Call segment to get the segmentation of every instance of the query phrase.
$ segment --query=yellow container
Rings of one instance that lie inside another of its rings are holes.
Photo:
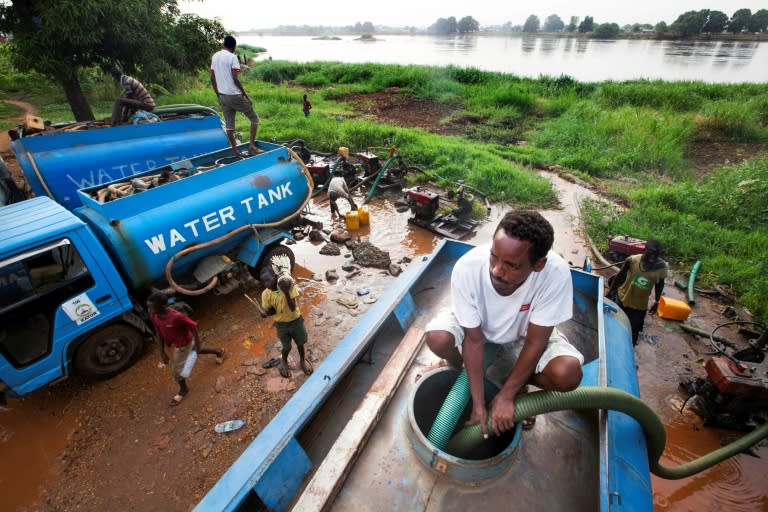
[[[365,226],[369,225],[370,220],[369,213],[369,208],[367,204],[362,206],[358,208],[359,226]]]
[[[359,219],[358,212],[354,211],[350,211],[345,213],[345,220],[347,228],[351,230],[355,230],[359,229],[359,225],[360,223]]]
[[[686,302],[668,297],[662,296],[659,302],[658,309],[658,316],[667,319],[685,321],[693,309],[689,306]]]

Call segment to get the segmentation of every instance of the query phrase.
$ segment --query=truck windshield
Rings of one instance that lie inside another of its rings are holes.
[[[0,351],[15,367],[24,366],[46,355],[50,350],[52,329],[56,312],[65,300],[81,293],[94,285],[94,281],[73,245],[67,239],[4,259],[0,264]]]

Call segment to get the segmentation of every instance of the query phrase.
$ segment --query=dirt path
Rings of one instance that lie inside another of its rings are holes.
[[[0,510],[189,510],[195,504],[306,379],[296,368],[290,380],[280,378],[275,368],[264,370],[260,364],[279,353],[272,326],[253,313],[252,306],[239,294],[221,297],[211,296],[191,301],[206,345],[226,348],[228,357],[221,367],[203,356],[190,379],[191,394],[179,407],[171,408],[167,403],[175,390],[167,369],[159,369],[156,348],[150,346],[135,366],[114,379],[95,383],[72,379],[11,402],[12,411],[0,414],[0,445],[4,455],[0,460]],[[679,331],[675,323],[650,316],[646,323],[649,336],[656,336],[656,343],[641,342],[636,351],[642,395],[667,425],[671,446],[664,463],[677,464],[714,449],[727,432],[704,428],[696,415],[677,412],[683,398],[678,390],[679,379],[699,373],[708,347]],[[304,288],[302,308],[310,335],[310,358],[317,367],[368,306],[361,303],[357,310],[346,310],[335,299],[366,286],[375,298],[394,278],[377,270],[365,269],[354,278],[339,270],[347,255],[334,257],[318,255],[319,246],[305,240],[293,246],[297,259],[297,275]],[[764,477],[768,461],[741,455],[694,478],[676,482],[653,480],[656,511],[696,510],[702,512],[721,510],[755,512],[768,509]],[[408,213],[398,213],[390,201],[376,200],[371,206],[372,225],[355,233],[389,251],[393,260],[431,252],[437,237],[407,224]],[[578,266],[589,251],[579,229],[575,204],[589,191],[546,172],[560,193],[563,209],[543,212],[555,227],[557,250]],[[690,320],[706,330],[723,321],[721,304],[702,297]],[[495,205],[488,221],[470,242],[486,242],[505,208]],[[244,428],[226,435],[213,432],[216,423],[237,418],[246,420]],[[342,279],[334,283],[312,279],[330,268],[338,269]],[[316,213],[331,225],[326,204],[313,207]],[[376,118],[379,105],[372,98],[368,114]],[[667,285],[667,295],[682,299],[682,292]],[[388,111],[394,117],[404,105]],[[409,126],[410,115],[399,122]],[[767,455],[765,446],[757,454]]]

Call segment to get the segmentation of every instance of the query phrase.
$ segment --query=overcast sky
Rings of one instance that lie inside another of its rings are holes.
[[[660,21],[671,23],[683,12],[703,9],[720,10],[730,17],[738,8],[749,8],[753,12],[768,7],[768,0],[538,0],[528,3],[513,0],[503,3],[498,0],[386,0],[382,2],[367,0],[293,0],[275,3],[268,3],[255,0],[212,0],[196,1],[180,0],[179,5],[183,12],[192,12],[207,18],[219,18],[228,30],[241,31],[257,28],[272,28],[280,25],[343,26],[369,21],[376,25],[427,27],[440,18],[472,16],[483,26],[504,24],[508,21],[522,25],[530,14],[537,15],[542,23],[550,14],[557,14],[567,24],[571,16],[593,16],[596,23],[613,22],[623,25],[637,22],[654,24]]]

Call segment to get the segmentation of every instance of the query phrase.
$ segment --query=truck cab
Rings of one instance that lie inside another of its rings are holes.
[[[73,365],[83,374],[93,376],[108,376],[119,372],[132,363],[139,353],[142,345],[142,331],[147,332],[146,325],[134,311],[126,287],[102,246],[84,222],[47,197],[39,197],[0,208],[0,390],[13,397],[24,394],[69,374]]]

